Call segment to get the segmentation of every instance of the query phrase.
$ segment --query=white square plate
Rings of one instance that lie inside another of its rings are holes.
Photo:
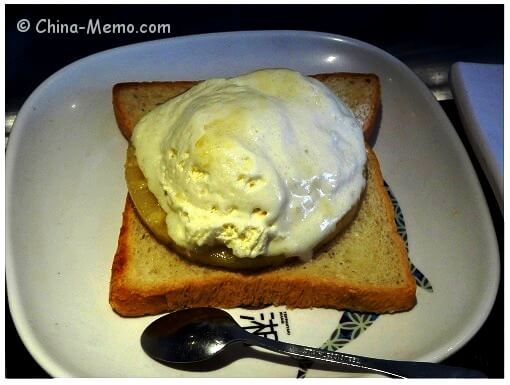
[[[108,377],[220,376],[225,377],[297,377],[297,367],[285,361],[272,362],[247,356],[210,372],[189,372],[162,366],[144,354],[139,343],[141,332],[155,317],[123,319],[112,311],[108,303],[110,269],[117,242],[126,190],[123,178],[123,164],[127,144],[117,129],[111,104],[112,85],[122,81],[186,80],[235,75],[263,67],[287,67],[309,74],[343,71],[376,73],[382,83],[382,114],[375,149],[380,159],[384,176],[398,199],[406,222],[411,261],[430,279],[434,292],[417,289],[418,304],[409,312],[382,316],[357,338],[343,347],[341,351],[390,359],[438,361],[459,349],[482,325],[494,303],[499,277],[499,257],[495,234],[484,196],[466,152],[446,116],[429,91],[407,67],[387,53],[360,41],[329,34],[289,31],[227,33],[184,37],[143,43],[102,52],[71,64],[55,74],[34,91],[19,113],[9,141],[6,163],[6,269],[10,308],[21,338],[37,361],[53,376]],[[249,322],[243,315],[259,319],[265,311],[265,321],[273,312],[281,340],[320,347],[325,343],[338,325],[342,312],[323,309],[289,310],[282,308],[268,308],[260,311],[237,309],[230,310],[240,321]],[[306,376],[338,376],[355,374],[322,371],[310,369]],[[361,320],[353,328],[362,331],[366,327]]]

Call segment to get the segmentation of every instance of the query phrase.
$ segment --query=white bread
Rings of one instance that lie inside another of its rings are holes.
[[[191,262],[156,241],[141,221],[129,196],[126,200],[118,246],[113,263],[110,290],[110,304],[115,311],[124,316],[137,316],[157,313],[189,307],[207,306],[228,308],[242,306],[284,305],[297,308],[323,307],[383,313],[409,310],[415,303],[415,282],[410,272],[406,249],[396,230],[392,205],[384,187],[379,164],[373,151],[367,146],[367,187],[358,215],[345,232],[337,237],[316,253],[310,262],[293,261],[283,266],[256,271],[233,272],[218,268],[201,266]],[[120,130],[128,139],[139,118],[159,104],[183,92],[196,82],[157,82],[153,83],[127,83],[116,85],[113,91],[114,110]],[[333,90],[353,111],[362,124],[366,139],[373,132],[380,103],[379,81],[375,75],[339,73],[315,76]]]

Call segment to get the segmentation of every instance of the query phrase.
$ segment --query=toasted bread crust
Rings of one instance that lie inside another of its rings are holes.
[[[355,82],[360,82],[365,83],[369,86],[365,89],[365,93],[369,93],[368,98],[370,101],[370,108],[365,119],[364,118],[362,126],[364,137],[367,142],[373,137],[380,111],[381,101],[381,91],[380,82],[378,76],[374,74],[348,73],[341,73],[342,77],[350,84],[355,84]],[[334,84],[339,78],[337,73],[331,73],[329,74],[320,74],[312,75],[312,77],[320,81],[331,88],[334,92],[338,94],[338,90],[335,89]],[[338,95],[351,109],[355,109],[356,105],[363,99],[367,99],[367,94],[363,95],[356,95],[353,97]]]
[[[138,218],[132,202],[128,195],[124,208],[122,225],[119,236],[118,245],[114,258],[111,275],[110,286],[110,305],[121,314],[127,315],[148,314],[155,314],[165,311],[167,307],[165,296],[161,295],[152,295],[146,296],[131,290],[123,281],[127,267],[128,261],[132,254],[133,243],[130,239],[130,234],[133,230],[133,224]]]
[[[127,196],[118,246],[113,265],[110,292],[110,304],[115,311],[124,316],[138,316],[148,314],[155,314],[190,307],[206,306],[228,308],[243,306],[285,305],[291,308],[302,308],[319,307],[383,313],[409,310],[416,302],[415,294],[416,284],[410,272],[405,247],[396,230],[392,206],[383,184],[382,174],[376,156],[367,145],[369,171],[372,175],[373,190],[382,204],[387,222],[381,225],[383,230],[390,228],[393,247],[398,266],[402,269],[402,282],[392,285],[368,284],[354,284],[348,281],[322,279],[318,276],[310,276],[305,273],[288,274],[294,270],[303,268],[303,264],[298,263],[294,265],[257,272],[232,272],[214,268],[197,266],[168,249],[163,251],[169,261],[169,272],[178,267],[182,270],[199,269],[202,274],[200,280],[193,277],[176,276],[161,284],[143,285],[129,280],[130,263],[135,265],[138,245],[137,239],[143,238],[161,247],[140,221],[129,196]],[[321,253],[307,264],[319,263],[319,258],[327,258],[327,253]]]
[[[129,140],[133,130],[140,118],[156,106],[188,90],[201,81],[160,81],[156,82],[134,82],[120,83],[115,85],[112,92],[113,108],[118,126],[125,138]],[[380,108],[380,85],[379,78],[373,74],[346,73],[319,74],[310,76],[325,84],[353,110],[360,105],[361,100],[368,110],[363,112],[363,116],[357,116],[362,122],[362,127],[365,139],[368,141],[374,133]],[[340,81],[341,85],[345,83],[352,85],[350,94],[342,94],[341,90],[348,87],[335,87]]]
[[[151,110],[156,106],[186,91],[199,82],[197,81],[177,81],[175,82],[130,82],[115,84],[112,91],[113,108],[118,126],[123,135],[129,140],[136,124],[143,115]]]

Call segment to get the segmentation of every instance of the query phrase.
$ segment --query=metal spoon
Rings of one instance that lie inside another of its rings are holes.
[[[448,377],[465,378],[487,378],[484,374],[478,371],[424,362],[394,361],[364,357],[329,351],[277,341],[255,335],[244,330],[236,322],[227,312],[214,308],[195,308],[173,312],[162,317],[149,325],[144,331],[141,337],[141,343],[144,350],[152,359],[171,364],[202,363],[213,358],[230,346],[235,343],[242,343],[262,347],[271,351],[287,355],[300,360],[313,361],[336,365],[343,370],[347,368],[362,370],[399,378],[444,378]]]

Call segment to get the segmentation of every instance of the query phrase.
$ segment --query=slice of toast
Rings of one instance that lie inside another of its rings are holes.
[[[158,105],[184,92],[199,82],[197,81],[179,81],[175,82],[154,82],[124,83],[116,84],[113,89],[113,106],[118,126],[128,141],[136,124],[140,119],[144,115]],[[370,138],[376,125],[380,104],[380,85],[378,77],[373,74],[333,73],[335,74],[321,74],[312,76],[326,85],[351,109],[356,117],[362,124],[365,140]]]
[[[381,171],[375,154],[367,144],[367,188],[357,217],[345,232],[329,243],[308,262],[292,262],[281,267],[253,272],[232,272],[218,268],[201,266],[190,262],[156,241],[140,220],[129,195],[126,200],[118,246],[114,259],[110,287],[110,304],[115,311],[124,316],[137,316],[165,312],[187,307],[207,306],[228,308],[242,306],[284,305],[296,308],[323,307],[383,313],[409,310],[415,303],[415,282],[410,272],[406,249],[396,230],[392,206],[384,187]],[[156,83],[131,83],[116,85],[114,89],[113,102],[119,128],[128,139],[141,116],[160,103],[183,92],[191,86],[192,82],[160,82]],[[317,76],[349,105],[363,125],[366,138],[373,129],[380,101],[379,83],[376,75],[333,74]]]

